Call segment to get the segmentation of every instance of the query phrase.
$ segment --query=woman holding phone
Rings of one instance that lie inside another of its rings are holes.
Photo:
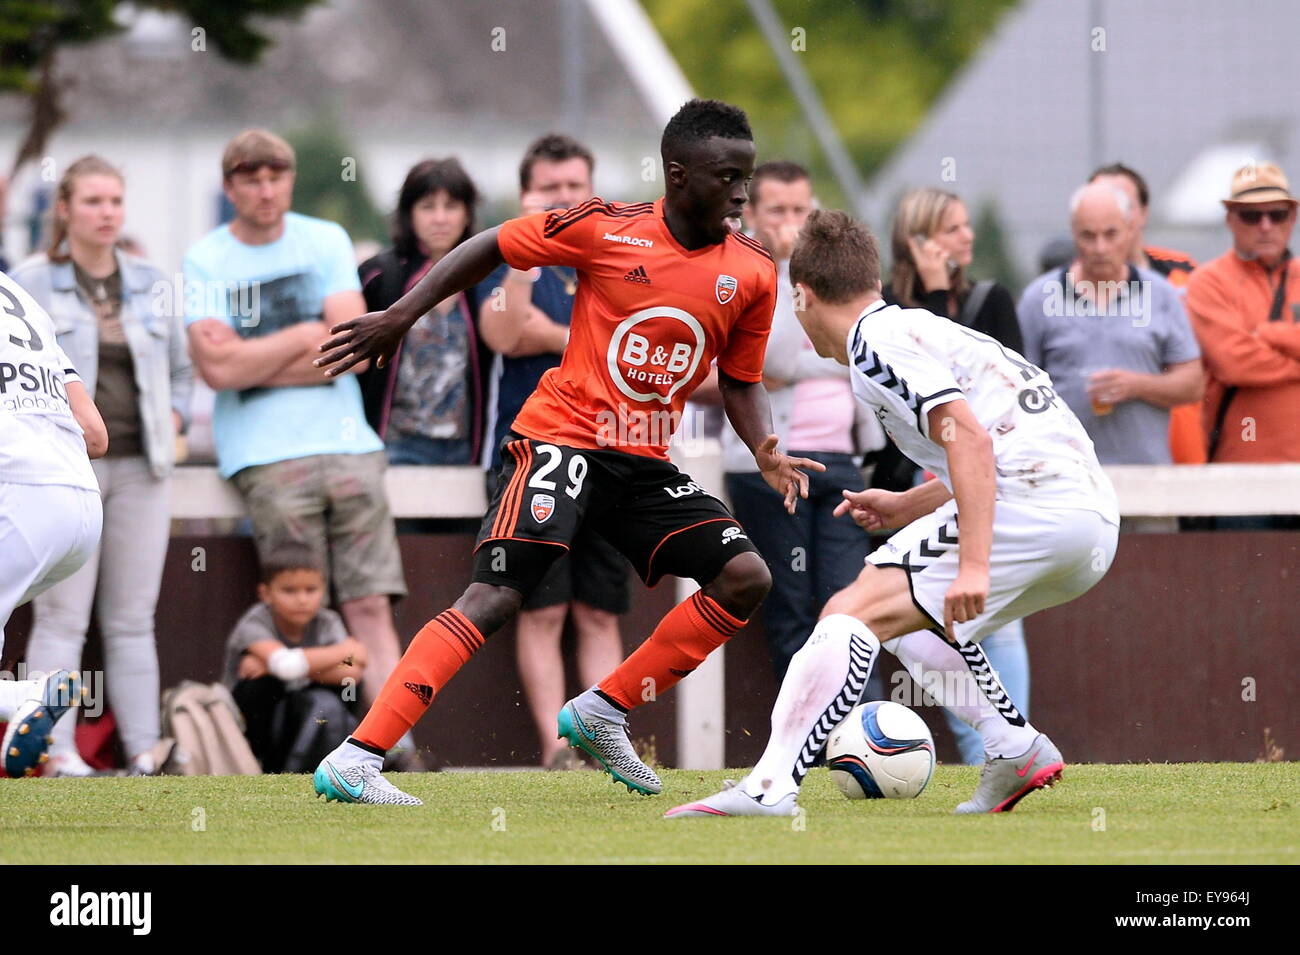
[[[923,308],[994,338],[1007,347],[1018,352],[1022,345],[1014,300],[1008,289],[989,279],[972,283],[965,272],[972,262],[975,236],[964,203],[954,193],[928,187],[907,193],[900,201],[894,219],[891,240],[893,260],[889,280],[883,291],[886,302],[905,308]]]

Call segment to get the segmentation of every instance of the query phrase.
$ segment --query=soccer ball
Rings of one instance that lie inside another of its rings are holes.
[[[914,798],[924,790],[932,775],[935,764],[933,737],[924,721],[913,711],[896,702],[875,701],[856,706],[832,732],[827,743],[826,760],[832,778],[847,798]]]

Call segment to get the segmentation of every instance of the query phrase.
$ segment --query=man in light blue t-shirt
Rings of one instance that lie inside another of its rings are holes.
[[[308,544],[326,566],[349,631],[366,645],[370,659],[362,694],[370,703],[401,654],[390,608],[390,597],[406,593],[393,522],[384,489],[385,459],[382,442],[366,422],[358,384],[352,375],[330,379],[312,364],[330,326],[365,313],[352,247],[346,232],[336,224],[290,212],[295,163],[292,146],[271,132],[253,129],[239,134],[227,147],[221,160],[225,193],[235,209],[235,218],[193,244],[184,261],[187,332],[196,368],[217,394],[212,423],[220,473],[237,486],[249,510],[260,557],[287,540]],[[403,750],[411,755],[415,749],[407,738]]]

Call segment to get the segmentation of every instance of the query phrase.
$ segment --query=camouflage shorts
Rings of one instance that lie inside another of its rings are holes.
[[[371,595],[405,596],[406,590],[396,535],[384,484],[386,458],[382,451],[363,454],[334,454],[309,456],[245,468],[231,477],[251,516],[259,558],[264,559],[280,542],[293,541],[309,545],[323,562],[339,603]]]

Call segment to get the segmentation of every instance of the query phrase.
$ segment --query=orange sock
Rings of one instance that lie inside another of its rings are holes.
[[[391,748],[424,714],[439,691],[482,644],[484,638],[464,615],[453,609],[448,609],[426,624],[417,634],[382,688],[379,695],[352,736],[358,741],[385,751]]]
[[[654,699],[692,672],[712,651],[726,642],[745,623],[723,610],[714,600],[699,591],[671,610],[662,620],[650,637],[604,680],[598,686],[600,691],[628,710]]]

